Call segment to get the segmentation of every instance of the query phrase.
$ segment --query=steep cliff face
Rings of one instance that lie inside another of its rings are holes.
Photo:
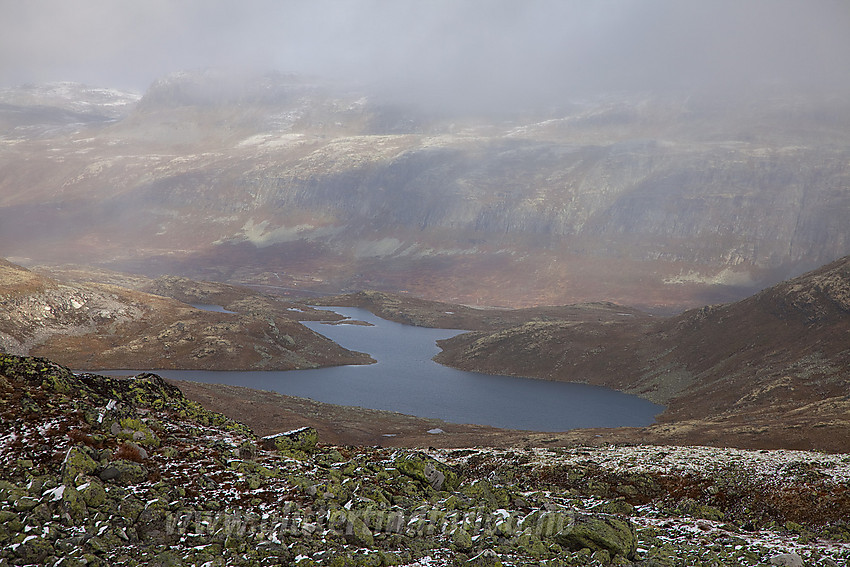
[[[846,149],[782,148],[775,150],[732,144],[721,147],[694,144],[681,147],[650,143],[626,151],[618,146],[573,148],[557,143],[487,141],[472,150],[458,147],[399,149],[397,155],[363,166],[317,174],[303,164],[267,170],[255,185],[264,205],[281,211],[304,209],[379,231],[449,231],[469,238],[493,240],[502,245],[535,237],[551,250],[584,239],[602,243],[591,254],[612,255],[629,253],[646,260],[664,259],[729,267],[740,263],[770,268],[811,258],[827,259],[846,251],[848,243],[843,214],[850,210],[850,153]],[[417,239],[409,236],[404,243],[415,244]]]
[[[523,305],[609,299],[648,306],[682,306],[742,293],[850,253],[850,107],[845,99],[786,97],[729,101],[641,97],[588,101],[537,115],[479,118],[429,116],[295,77],[269,76],[237,82],[219,76],[182,74],[157,82],[126,118],[117,122],[92,122],[48,136],[28,137],[23,126],[6,127],[0,148],[0,232],[3,254],[49,260],[70,255],[150,272],[177,271],[195,275],[214,258],[219,278],[342,288],[381,287],[471,303]]]

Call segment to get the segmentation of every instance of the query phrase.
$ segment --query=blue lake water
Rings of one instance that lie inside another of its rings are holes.
[[[222,306],[211,304],[190,304],[191,306],[201,310],[230,314],[237,314],[237,312],[225,310]]]
[[[335,307],[333,311],[373,325],[330,325],[318,322],[303,322],[306,326],[349,349],[368,353],[377,360],[377,364],[291,371],[156,371],[161,375],[176,379],[236,385],[314,399],[321,402],[393,411],[457,423],[469,423],[508,428],[555,432],[587,427],[641,426],[651,424],[664,407],[637,397],[597,386],[482,374],[457,370],[436,363],[430,359],[440,351],[435,341],[456,335],[461,331],[408,326],[381,319],[363,309]]]

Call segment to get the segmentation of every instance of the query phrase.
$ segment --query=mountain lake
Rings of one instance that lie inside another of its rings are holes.
[[[650,425],[664,407],[635,396],[598,386],[468,372],[441,365],[431,360],[439,351],[436,341],[454,336],[464,331],[410,326],[381,319],[365,309],[333,306],[332,311],[369,325],[304,321],[304,325],[349,349],[369,353],[378,363],[289,371],[225,371],[157,370],[153,372],[172,379],[235,385],[313,399],[321,402],[391,411],[450,422],[486,425],[504,428],[554,432],[578,428],[636,426]],[[109,371],[108,374],[126,374],[131,371]],[[201,308],[220,310],[215,306],[197,305]]]

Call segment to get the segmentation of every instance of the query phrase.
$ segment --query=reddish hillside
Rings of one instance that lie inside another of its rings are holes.
[[[658,365],[668,365],[689,378],[690,385],[671,401],[667,417],[681,417],[744,411],[768,407],[795,407],[847,395],[850,379],[850,258],[844,258],[819,269],[775,286],[737,303],[691,311],[661,323],[655,336],[656,350],[666,353],[659,358]]]
[[[735,303],[692,310],[668,319],[624,318],[620,321],[590,322],[532,322],[495,332],[469,333],[441,342],[440,362],[468,370],[593,383],[632,392],[669,406],[659,419],[666,424],[693,422],[690,427],[717,429],[717,423],[748,423],[768,435],[799,436],[801,428],[818,428],[811,435],[828,435],[839,424],[844,431],[850,420],[850,342],[850,258],[844,258],[819,269],[771,287],[747,299]]]

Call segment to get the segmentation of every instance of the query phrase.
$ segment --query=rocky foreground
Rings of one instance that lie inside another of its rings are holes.
[[[46,360],[2,355],[0,367],[0,565],[481,565],[845,565],[850,556],[850,455],[786,451],[747,451],[698,447],[618,446],[498,450],[481,448],[426,450],[323,446],[309,427],[258,439],[245,425],[208,411],[157,376],[146,374],[127,380],[74,373]]]

